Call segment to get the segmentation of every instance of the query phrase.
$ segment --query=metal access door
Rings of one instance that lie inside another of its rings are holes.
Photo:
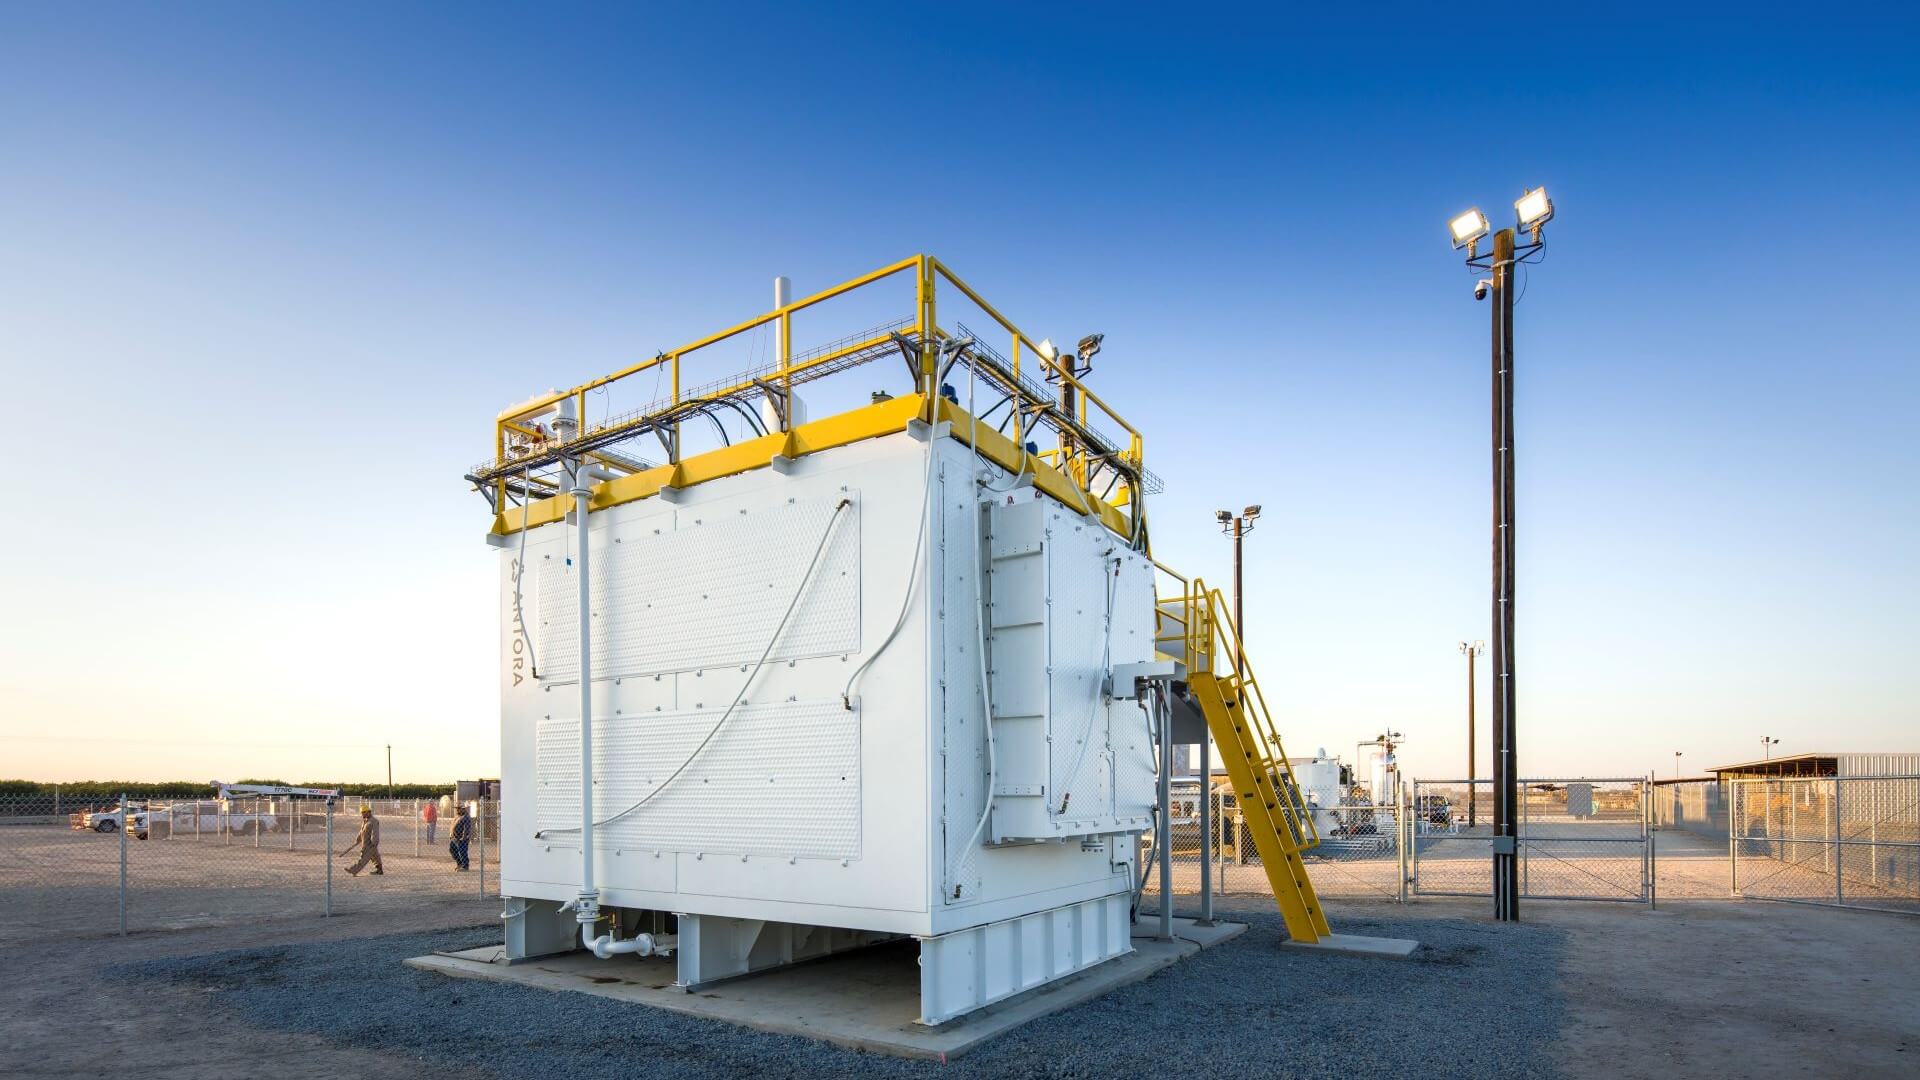
[[[1650,787],[1644,778],[1552,778],[1520,780],[1518,850],[1522,896],[1531,898],[1653,902],[1654,857],[1650,834]],[[1430,896],[1490,896],[1494,800],[1491,780],[1471,781],[1414,781],[1409,801],[1411,894]]]

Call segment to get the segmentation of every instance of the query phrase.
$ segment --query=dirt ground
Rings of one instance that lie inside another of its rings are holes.
[[[1567,1076],[1910,1076],[1920,1065],[1920,918],[1793,905],[1692,899],[1649,909],[1639,905],[1539,901],[1523,909],[1527,920],[1564,929],[1570,944],[1555,982],[1571,1019],[1559,1038]],[[444,1065],[378,1055],[315,1037],[257,1030],[206,1003],[202,995],[177,985],[130,987],[111,970],[140,959],[491,923],[499,903],[456,896],[339,917],[0,945],[0,968],[12,976],[0,983],[0,1076],[41,1078],[119,1074],[158,1078],[294,1071],[306,1076],[416,1079],[426,1063],[444,1077]],[[1486,900],[1432,899],[1406,905],[1330,901],[1330,917],[1484,918]],[[1446,1024],[1446,1002],[1439,1001],[1432,1022]],[[396,1022],[432,1023],[424,1017],[396,1017]],[[1178,979],[1178,967],[1158,978]]]
[[[404,819],[385,824],[384,875],[349,877],[350,860],[328,856],[325,829],[224,836],[125,839],[129,931],[176,930],[277,919],[309,920],[322,916],[327,906],[327,869],[332,865],[332,909],[336,914],[387,913],[412,909],[438,896],[479,895],[484,872],[487,886],[498,889],[495,854],[470,847],[471,872],[457,873],[441,846],[420,843]],[[72,830],[62,825],[24,826],[0,827],[0,893],[8,916],[0,922],[0,945],[29,942],[57,935],[106,933],[119,928],[121,835]],[[348,846],[353,833],[342,823],[332,841],[335,851]]]

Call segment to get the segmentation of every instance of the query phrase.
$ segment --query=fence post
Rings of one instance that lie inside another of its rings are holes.
[[[1738,780],[1728,781],[1728,796],[1730,895],[1739,897],[1738,872],[1738,862],[1739,842],[1738,835],[1741,804],[1743,800],[1743,788]]]
[[[127,836],[132,820],[127,793],[123,791],[121,795],[121,819],[119,833],[119,932],[121,936],[127,935],[127,861],[128,847]],[[150,830],[152,822],[148,821]]]
[[[253,804],[253,815],[252,813],[254,846],[257,850],[261,845],[260,838],[264,823],[265,814],[262,808],[262,801],[256,797]]]
[[[1403,904],[1408,898],[1408,877],[1410,837],[1410,818],[1407,811],[1412,795],[1412,785],[1406,785],[1401,788],[1395,809],[1396,815],[1396,836],[1398,851],[1398,879],[1397,898]]]
[[[412,811],[415,837],[414,854],[417,859],[421,856],[421,848],[423,824],[422,817],[421,801],[416,798],[413,802]]]
[[[1844,847],[1842,843],[1841,812],[1841,795],[1842,781],[1837,777],[1832,780],[1833,792],[1830,802],[1834,855],[1834,880],[1836,899],[1836,904],[1844,904],[1843,868],[1844,860]]]
[[[1529,895],[1528,824],[1530,795],[1528,786],[1523,782],[1518,785],[1520,789],[1519,826],[1517,839],[1518,857],[1521,873],[1520,895],[1525,896]]]
[[[1657,906],[1657,841],[1653,833],[1652,821],[1655,811],[1653,799],[1655,790],[1652,785],[1652,774],[1639,785],[1641,794],[1643,826],[1643,858],[1646,893],[1650,910]]]
[[[486,835],[485,824],[486,802],[484,796],[476,799],[476,815],[475,830],[478,841],[478,875],[480,895],[483,900],[487,894],[485,886],[486,870]]]
[[[331,899],[334,855],[333,844],[333,798],[329,797],[326,801],[325,844],[325,889],[323,905],[323,915],[331,916]]]

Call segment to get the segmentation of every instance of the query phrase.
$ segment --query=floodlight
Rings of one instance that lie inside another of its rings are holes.
[[[1484,214],[1476,207],[1453,218],[1449,223],[1454,249],[1460,249],[1486,236],[1491,229]]]
[[[1261,509],[1259,503],[1246,507],[1244,513],[1246,517],[1251,518],[1259,516]]]
[[[1220,510],[1216,512],[1216,519],[1224,524],[1231,521],[1233,516],[1228,510]]]
[[[1518,226],[1523,229],[1537,229],[1552,219],[1554,212],[1554,207],[1543,187],[1530,190],[1514,203]]]

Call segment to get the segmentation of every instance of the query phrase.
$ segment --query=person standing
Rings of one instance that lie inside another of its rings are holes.
[[[427,800],[422,807],[421,815],[426,831],[426,839],[429,844],[436,842],[437,838],[437,800]]]
[[[355,876],[370,863],[373,867],[372,875],[383,875],[384,870],[379,849],[380,829],[378,819],[374,817],[370,806],[363,805],[360,811],[362,824],[353,841],[338,854],[343,858],[356,847],[360,847],[360,858],[346,870],[349,874]]]
[[[454,861],[458,871],[469,871],[469,843],[472,836],[473,822],[466,804],[460,804],[457,808],[457,817],[451,829],[448,850]]]

